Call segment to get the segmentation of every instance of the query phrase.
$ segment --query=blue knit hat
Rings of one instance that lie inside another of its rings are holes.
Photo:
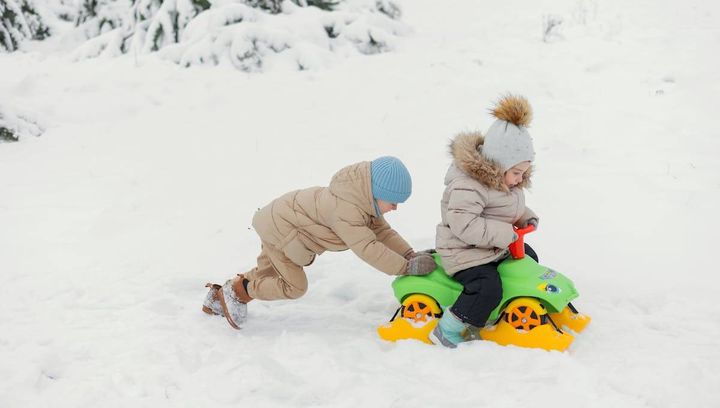
[[[376,159],[371,162],[371,181],[373,197],[390,203],[401,203],[406,201],[411,194],[412,186],[411,178],[408,170],[398,158],[390,156],[385,156]]]

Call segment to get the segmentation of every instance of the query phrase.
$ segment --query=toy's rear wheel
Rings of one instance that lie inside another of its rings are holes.
[[[402,303],[401,317],[412,321],[416,323],[422,322],[426,322],[440,316],[442,310],[434,299],[426,295],[419,294],[415,294],[407,297]]]
[[[378,333],[380,337],[386,340],[393,341],[407,339],[416,339],[424,342],[428,344],[432,344],[429,338],[429,334],[436,326],[442,313],[442,310],[437,302],[430,296],[419,294],[413,294],[405,298],[401,304],[398,318],[393,317],[390,323],[383,325],[378,328]]]

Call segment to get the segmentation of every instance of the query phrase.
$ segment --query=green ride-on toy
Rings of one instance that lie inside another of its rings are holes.
[[[536,229],[532,224],[525,228],[517,229],[518,239],[509,246],[511,256],[499,264],[498,271],[502,282],[503,296],[499,304],[491,313],[485,327],[479,330],[480,338],[501,344],[564,351],[570,346],[575,337],[567,331],[580,333],[590,321],[590,317],[578,312],[570,302],[578,297],[578,293],[570,279],[550,268],[541,265],[524,253],[524,235]],[[378,334],[385,340],[417,339],[430,344],[429,335],[436,325],[445,308],[450,307],[462,292],[463,286],[448,276],[443,268],[439,254],[433,254],[438,267],[426,276],[404,276],[396,278],[392,284],[395,296],[401,304],[390,322],[378,328]],[[470,332],[465,337],[473,337]]]

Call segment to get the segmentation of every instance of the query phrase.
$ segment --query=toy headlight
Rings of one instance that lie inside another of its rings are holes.
[[[551,284],[544,283],[540,285],[539,284],[538,289],[547,293],[556,294],[561,292],[560,288],[552,284]]]

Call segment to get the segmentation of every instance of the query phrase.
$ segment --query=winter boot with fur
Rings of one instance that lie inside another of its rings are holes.
[[[246,290],[247,280],[243,275],[238,275],[238,277],[227,281],[222,286],[208,283],[205,287],[211,287],[203,305],[203,311],[210,314],[215,314],[224,316],[228,322],[233,328],[238,329],[247,320],[247,303],[252,300]]]
[[[443,315],[437,325],[431,333],[429,337],[432,342],[437,345],[441,345],[450,348],[456,348],[458,344],[466,340],[464,335],[468,327],[467,323],[464,323],[448,309],[444,311]]]
[[[222,306],[225,318],[232,327],[240,330],[240,326],[247,320],[247,303],[252,300],[247,291],[246,287],[248,280],[242,275],[238,275],[237,278],[226,281],[218,292],[218,298]]]
[[[218,290],[222,288],[220,284],[207,283],[205,286],[210,288],[203,303],[202,311],[206,313],[213,315],[219,315],[224,316],[224,312],[222,306],[219,301],[218,296]]]

